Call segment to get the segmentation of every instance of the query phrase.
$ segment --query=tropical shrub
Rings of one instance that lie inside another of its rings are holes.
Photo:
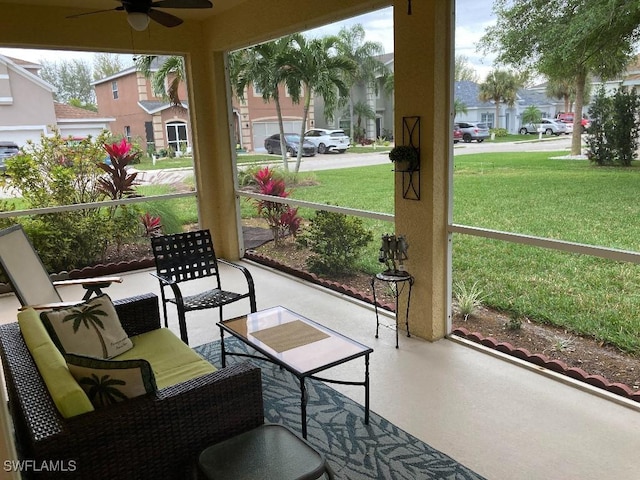
[[[310,271],[315,273],[336,274],[352,273],[355,269],[356,263],[362,250],[373,238],[372,233],[364,228],[362,219],[340,213],[321,210],[316,212],[315,216],[311,219],[310,224],[297,238],[297,244],[310,249],[313,254],[308,257],[306,264]]]
[[[109,173],[105,178],[101,164],[105,163],[105,147],[112,140],[108,131],[96,137],[95,142],[91,137],[81,140],[64,139],[57,131],[50,137],[42,136],[39,145],[29,141],[18,155],[6,161],[7,177],[1,180],[21,192],[25,207],[29,209],[90,203],[102,201],[108,198],[118,198],[133,193],[119,182],[118,175],[122,175],[122,171]],[[135,235],[138,229],[139,214],[133,205],[107,208],[85,208],[59,213],[52,213],[23,217],[20,221],[49,271],[60,271],[87,266],[103,258],[107,248],[114,240],[121,242],[130,235]]]
[[[613,96],[606,96],[603,88],[599,90],[588,113],[592,119],[588,134],[587,143],[589,148],[588,155],[591,161],[601,166],[612,165],[630,166],[632,161],[637,158],[638,142],[638,137],[640,130],[638,119],[640,112],[640,100],[634,88],[631,92],[617,90]]]
[[[266,220],[273,233],[274,239],[274,243],[277,245],[288,235],[296,236],[300,227],[301,218],[297,214],[297,208],[293,208],[286,204],[264,200],[256,200],[258,215]],[[285,198],[289,196],[284,178],[277,175],[274,170],[268,167],[264,167],[257,172],[254,177],[259,193],[267,195]]]

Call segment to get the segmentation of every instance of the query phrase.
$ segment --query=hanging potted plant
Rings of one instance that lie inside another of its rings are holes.
[[[410,145],[400,145],[393,148],[389,153],[389,157],[392,162],[396,164],[396,170],[401,171],[414,171],[419,169],[419,152],[417,148]]]

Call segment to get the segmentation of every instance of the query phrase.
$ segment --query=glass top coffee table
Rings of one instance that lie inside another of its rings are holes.
[[[240,317],[220,322],[222,366],[226,367],[226,355],[241,356],[269,360],[290,372],[300,381],[302,433],[303,438],[307,439],[306,409],[307,397],[305,378],[312,378],[328,383],[363,386],[365,390],[365,424],[369,424],[369,356],[373,349],[281,306],[277,306]],[[314,374],[364,356],[364,381],[345,381],[318,377]],[[225,349],[224,332],[237,338],[263,356],[229,352]]]

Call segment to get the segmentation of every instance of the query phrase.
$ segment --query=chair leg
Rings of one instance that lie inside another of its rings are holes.
[[[188,339],[187,329],[186,322],[186,318],[185,314],[184,309],[180,308],[180,306],[177,306],[178,312],[178,317],[180,333],[180,336],[183,342],[188,345],[189,344]]]
[[[164,318],[164,322],[165,328],[168,328],[168,321],[167,304],[164,289],[162,285],[162,283],[160,286],[162,303]]]

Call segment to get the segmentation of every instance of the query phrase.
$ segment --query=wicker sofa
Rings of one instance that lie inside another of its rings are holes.
[[[154,393],[66,419],[60,415],[28,350],[17,323],[0,325],[0,351],[20,459],[32,460],[24,478],[141,479],[188,479],[199,452],[209,445],[259,426],[264,422],[261,378],[260,369],[246,364],[238,364],[158,391]],[[121,322],[128,335],[132,336],[160,328],[158,301],[156,295],[148,294],[114,302]]]

